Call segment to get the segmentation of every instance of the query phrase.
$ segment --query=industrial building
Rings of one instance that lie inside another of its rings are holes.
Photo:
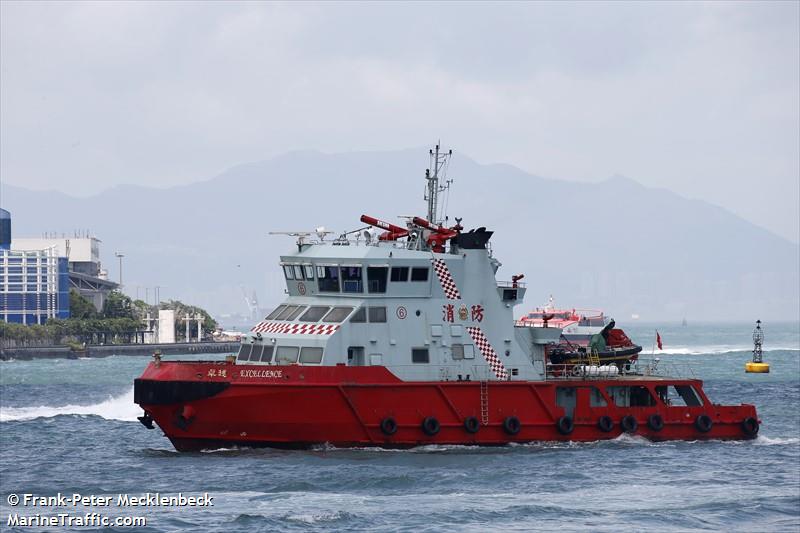
[[[11,218],[8,211],[0,209],[0,320],[11,323],[30,324],[43,324],[50,318],[69,318],[69,284],[68,261],[66,257],[60,256],[54,247],[26,250],[11,250]]]

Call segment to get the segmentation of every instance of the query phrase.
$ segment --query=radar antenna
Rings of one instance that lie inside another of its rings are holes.
[[[439,193],[448,190],[453,180],[445,177],[447,165],[452,154],[452,149],[446,152],[440,151],[440,145],[437,143],[434,150],[430,150],[430,168],[426,170],[426,175],[427,185],[424,197],[428,204],[427,220],[435,224],[440,224],[444,221],[437,219],[438,197]],[[444,185],[439,186],[440,174],[444,180]],[[431,167],[433,171],[431,176]]]

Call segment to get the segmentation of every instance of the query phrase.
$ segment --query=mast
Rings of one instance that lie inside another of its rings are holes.
[[[445,180],[445,185],[440,187],[439,184],[439,176],[440,172],[444,175],[446,165],[452,153],[452,149],[445,153],[440,151],[440,145],[437,143],[434,150],[429,150],[431,161],[431,168],[434,170],[431,176],[431,169],[426,169],[427,188],[424,199],[428,202],[427,220],[435,224],[439,224],[443,221],[437,220],[438,193],[447,190],[452,180]]]

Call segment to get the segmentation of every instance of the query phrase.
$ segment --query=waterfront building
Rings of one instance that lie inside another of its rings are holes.
[[[68,262],[66,257],[59,256],[57,250],[53,247],[28,250],[11,250],[11,217],[8,211],[0,208],[0,320],[11,323],[30,324],[44,324],[48,318],[69,318],[69,295]]]
[[[76,236],[71,238],[63,237],[21,238],[13,238],[10,249],[18,251],[26,251],[48,249],[54,249],[59,257],[67,257],[68,265],[68,288],[74,289],[85,298],[92,302],[97,310],[101,310],[106,298],[111,291],[119,287],[119,284],[108,279],[107,272],[102,269],[100,259],[100,239],[92,236]]]

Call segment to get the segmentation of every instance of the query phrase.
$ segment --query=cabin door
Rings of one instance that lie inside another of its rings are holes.
[[[365,366],[366,364],[365,351],[364,347],[349,346],[347,350],[347,362],[348,366]]]

